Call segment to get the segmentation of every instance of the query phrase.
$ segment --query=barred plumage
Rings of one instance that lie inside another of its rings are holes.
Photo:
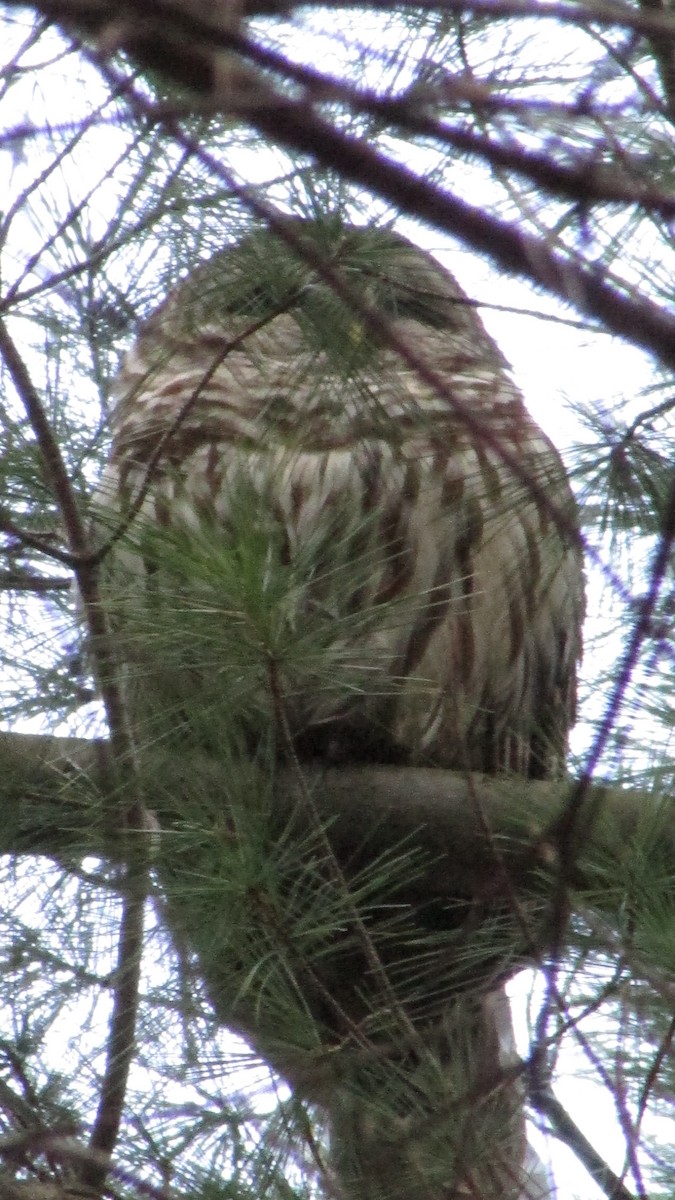
[[[134,512],[133,529],[186,533],[186,541],[227,547],[244,521],[262,541],[261,570],[288,569],[295,573],[280,603],[289,628],[316,627],[329,664],[323,671],[292,661],[280,663],[286,728],[301,758],[407,763],[544,777],[560,770],[573,713],[584,593],[572,497],[558,453],[527,413],[500,354],[462,290],[431,256],[387,231],[296,221],[287,226],[376,317],[373,322],[334,293],[325,274],[306,264],[269,233],[258,231],[199,266],[146,322],[120,373],[113,422],[113,446],[99,501],[100,514]],[[473,1164],[447,1184],[410,1182],[396,1134],[371,1118],[355,1132],[352,1109],[328,1102],[339,1164],[350,1141],[350,1168],[372,1176],[356,1193],[374,1200],[377,1174],[385,1194],[444,1200],[461,1195],[471,1174],[491,1197],[525,1195],[519,1180],[492,1185]],[[206,740],[203,695],[217,708],[228,666],[215,638],[201,660],[191,651],[171,664],[142,639],[122,654],[137,667],[143,716],[170,697],[174,726]],[[141,533],[130,549],[116,553],[110,589],[113,598],[144,579],[160,599],[167,580],[197,604],[203,582],[173,566],[162,576]],[[470,1041],[478,1075],[497,1068],[504,1006],[497,993],[476,1001]],[[419,1023],[440,1061],[448,1061],[457,1033],[446,1035],[436,999]],[[422,378],[405,352],[431,366],[439,387]],[[226,631],[238,620],[226,603],[213,619]],[[349,1009],[349,980],[342,978],[339,1003]],[[362,1021],[363,994],[352,1010],[352,1021]],[[349,1029],[331,1029],[331,1037],[347,1038]]]
[[[290,559],[324,528],[350,539],[354,558],[372,555],[367,580],[359,579],[340,598],[346,612],[381,606],[381,621],[356,640],[356,657],[367,660],[382,677],[369,698],[300,697],[292,714],[293,732],[308,746],[313,744],[337,757],[369,756],[490,772],[502,767],[541,778],[561,761],[574,709],[575,671],[580,642],[581,588],[578,550],[565,530],[573,520],[570,493],[558,454],[527,413],[499,352],[454,280],[430,257],[389,232],[349,229],[329,249],[331,268],[388,317],[396,343],[411,346],[443,381],[444,394],[436,394],[392,348],[382,346],[313,273],[267,238],[256,235],[198,268],[147,322],[121,373],[114,422],[114,446],[106,485],[130,503],[162,438],[168,438],[151,476],[141,519],[187,527],[205,518],[227,527],[233,487],[244,477],[282,531]],[[515,455],[538,491],[533,496],[500,459],[499,446]],[[478,415],[486,437],[482,443],[454,412],[456,399]],[[303,602],[321,603],[321,584],[314,579]]]

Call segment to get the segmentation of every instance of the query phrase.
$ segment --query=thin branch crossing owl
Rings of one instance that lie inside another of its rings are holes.
[[[528,414],[502,357],[455,279],[430,256],[388,230],[292,220],[285,225],[288,241],[259,228],[195,268],[145,323],[119,374],[111,453],[99,500],[99,520],[130,522],[124,542],[110,553],[108,589],[126,666],[128,698],[140,735],[204,749],[259,763],[264,753],[299,763],[387,763],[547,778],[561,769],[574,709],[584,592],[572,497],[559,455]],[[366,1200],[446,1200],[472,1195],[499,1200],[524,1195],[522,1146],[488,1156],[477,1131],[482,1119],[523,1131],[520,1116],[508,1107],[474,1104],[472,1129],[450,1137],[438,1114],[461,1085],[467,1094],[504,1060],[502,980],[442,995],[448,954],[430,917],[414,983],[412,940],[398,959],[394,917],[384,936],[374,921],[375,965],[344,914],[326,947],[304,966],[287,964],[319,1044],[343,1063],[333,1084],[308,1091],[327,1110],[339,1187]],[[384,1090],[389,1076],[403,1082],[388,1109],[368,1095],[369,1064]],[[216,1007],[227,1019],[226,985],[213,962],[203,968]],[[278,1052],[267,1057],[301,1087],[300,1058]],[[388,1039],[383,1014],[400,1003],[400,1023]],[[208,957],[195,921],[186,920],[202,962]],[[254,1045],[271,1043],[241,1020]],[[432,1111],[434,1133],[419,1133]],[[483,948],[475,961],[493,961]]]

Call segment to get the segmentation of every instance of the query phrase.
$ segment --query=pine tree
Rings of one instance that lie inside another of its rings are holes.
[[[244,755],[223,763],[134,738],[98,592],[102,568],[87,515],[107,450],[112,380],[137,325],[192,265],[278,213],[386,220],[445,256],[477,303],[509,357],[505,329],[536,342],[550,322],[598,342],[598,378],[590,380],[571,469],[583,513],[590,607],[579,732],[565,785],[476,783],[479,805],[453,868],[474,880],[500,862],[514,889],[503,928],[495,917],[476,930],[475,960],[532,941],[518,965],[537,969],[528,1006],[530,1041],[518,1070],[533,1123],[567,1145],[607,1196],[672,1194],[673,841],[670,829],[672,690],[672,546],[675,530],[670,374],[675,356],[672,308],[673,20],[667,9],[503,3],[360,9],[239,10],[178,4],[127,5],[112,22],[101,5],[45,2],[33,11],[5,4],[2,142],[7,178],[1,233],[3,720],[3,866],[0,1187],[10,1196],[77,1191],[228,1196],[329,1194],[334,1184],[319,1116],[223,1027],[192,939],[180,937],[174,909],[195,899],[167,885],[166,861],[191,862],[204,795],[256,797],[230,814],[239,851],[195,884],[206,930],[227,904],[244,918],[232,936],[260,939],[259,973],[237,985],[265,997],[265,972],[287,952],[270,903],[280,874],[327,853],[316,829],[300,835],[290,816],[306,798],[296,779],[274,780],[276,859],[266,853],[271,783]],[[440,777],[424,811],[431,844],[419,839],[417,815],[393,824],[397,800],[411,793],[404,773],[327,786],[326,809],[345,816],[331,836],[360,839],[358,787],[390,817],[375,863],[352,880],[349,903],[366,912],[370,895],[399,885],[444,894],[429,847],[467,826],[466,783]],[[296,885],[306,902],[307,959],[326,931],[343,927],[347,914],[299,872]],[[621,1150],[609,1167],[594,1140],[593,1110],[603,1102],[611,1109]],[[634,345],[646,383],[622,395],[608,363]],[[501,319],[507,273],[528,283],[521,309]],[[562,1088],[571,1073],[592,1082],[590,1118]],[[293,996],[275,993],[279,1022],[302,1019]],[[180,808],[172,845],[157,831]],[[464,1114],[479,1120],[481,1096],[466,1096]],[[559,1195],[574,1194],[559,1165]],[[99,689],[91,681],[92,639]]]

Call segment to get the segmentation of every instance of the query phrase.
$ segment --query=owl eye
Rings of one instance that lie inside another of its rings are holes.
[[[298,303],[299,291],[297,285],[281,284],[275,280],[269,280],[252,287],[238,289],[228,296],[223,297],[222,309],[227,313],[259,319],[279,311],[288,310]]]
[[[457,304],[448,293],[435,291],[431,285],[429,290],[409,286],[398,280],[383,280],[376,300],[382,312],[392,319],[405,320],[413,320],[430,327],[439,329],[455,327],[460,323]]]
[[[391,296],[388,315],[394,318],[401,319],[415,320],[423,324],[436,328],[444,328],[450,323],[446,305],[439,305],[438,298],[431,295],[416,295],[411,293],[399,292]]]
[[[210,320],[230,315],[259,320],[281,311],[286,311],[296,304],[306,278],[306,271],[300,263],[279,252],[279,247],[268,239],[255,238],[235,251],[224,251],[205,263],[193,280],[193,307],[197,308]]]

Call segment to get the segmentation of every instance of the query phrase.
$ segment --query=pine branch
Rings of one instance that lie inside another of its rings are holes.
[[[485,835],[485,820],[518,887],[535,886],[542,872],[556,864],[555,828],[575,781],[546,782],[462,774],[436,769],[369,767],[305,768],[302,788],[293,769],[279,771],[275,791],[275,812],[280,828],[308,828],[302,793],[307,786],[336,856],[356,870],[376,854],[395,850],[407,841],[429,857],[425,870],[410,882],[409,897],[441,898],[479,888],[493,872],[493,851]],[[33,853],[64,860],[92,852],[120,860],[126,844],[107,818],[111,780],[105,764],[105,742],[3,732],[0,736],[0,805],[11,816],[0,829],[0,854]],[[664,862],[675,862],[675,805],[647,792],[596,783],[588,788],[588,803],[597,815],[575,867],[574,884],[579,891],[593,882],[594,871],[632,860],[640,831],[653,827]],[[226,793],[222,762],[199,755],[153,749],[139,752],[139,774],[149,806],[159,814],[186,794],[217,796]],[[471,799],[476,794],[480,800],[480,814]]]

